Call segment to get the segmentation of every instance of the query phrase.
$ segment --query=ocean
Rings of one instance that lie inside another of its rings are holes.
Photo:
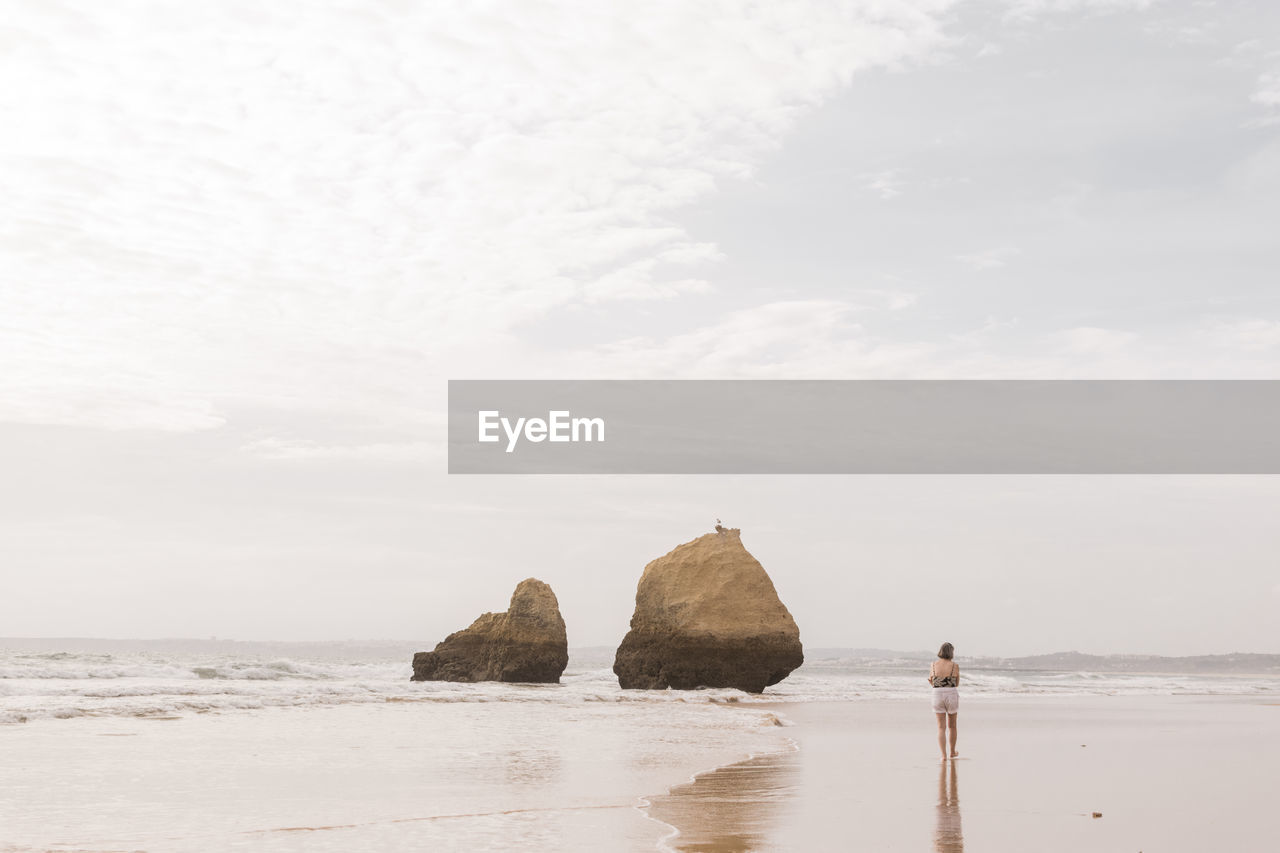
[[[560,685],[410,683],[410,644],[240,644],[224,642],[0,641],[0,851],[69,850],[470,850],[661,849],[674,830],[649,814],[649,800],[704,771],[748,758],[793,750],[784,703],[902,700],[904,712],[925,711],[929,690],[919,660],[836,656],[812,661],[761,696],[733,690],[622,691],[610,670],[609,650],[576,650]],[[983,670],[963,667],[964,702],[1018,697],[1090,695],[1207,695],[1280,697],[1280,680],[1273,677]]]

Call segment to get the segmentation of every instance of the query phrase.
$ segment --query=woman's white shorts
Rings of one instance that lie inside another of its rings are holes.
[[[931,689],[932,695],[931,699],[933,712],[939,714],[943,713],[954,714],[958,712],[959,700],[958,687],[940,687]]]

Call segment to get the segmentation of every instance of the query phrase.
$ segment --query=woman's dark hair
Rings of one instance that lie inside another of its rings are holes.
[[[948,642],[942,644],[938,652],[938,657],[947,660],[953,660],[954,648],[952,644]]]

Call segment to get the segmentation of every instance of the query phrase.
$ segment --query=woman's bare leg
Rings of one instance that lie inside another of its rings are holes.
[[[947,756],[946,748],[947,728],[947,714],[943,713],[936,713],[938,729],[938,743],[941,755],[941,760],[946,762]]]
[[[957,728],[958,713],[953,714],[949,714],[950,741],[951,753],[951,757],[957,757],[958,753],[956,747],[958,735]]]

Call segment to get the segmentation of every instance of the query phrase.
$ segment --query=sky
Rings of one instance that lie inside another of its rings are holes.
[[[1280,7],[1260,1],[987,0],[594,3],[224,2],[0,3],[0,464],[0,635],[276,639],[437,638],[504,604],[520,578],[539,576],[558,592],[573,645],[614,645],[624,634],[642,566],[724,518],[768,569],[809,645],[933,649],[943,638],[976,655],[1079,651],[1167,653],[1280,652],[1279,481],[1271,477],[448,477],[444,461],[445,381],[455,378],[1280,378],[1280,201]]]

